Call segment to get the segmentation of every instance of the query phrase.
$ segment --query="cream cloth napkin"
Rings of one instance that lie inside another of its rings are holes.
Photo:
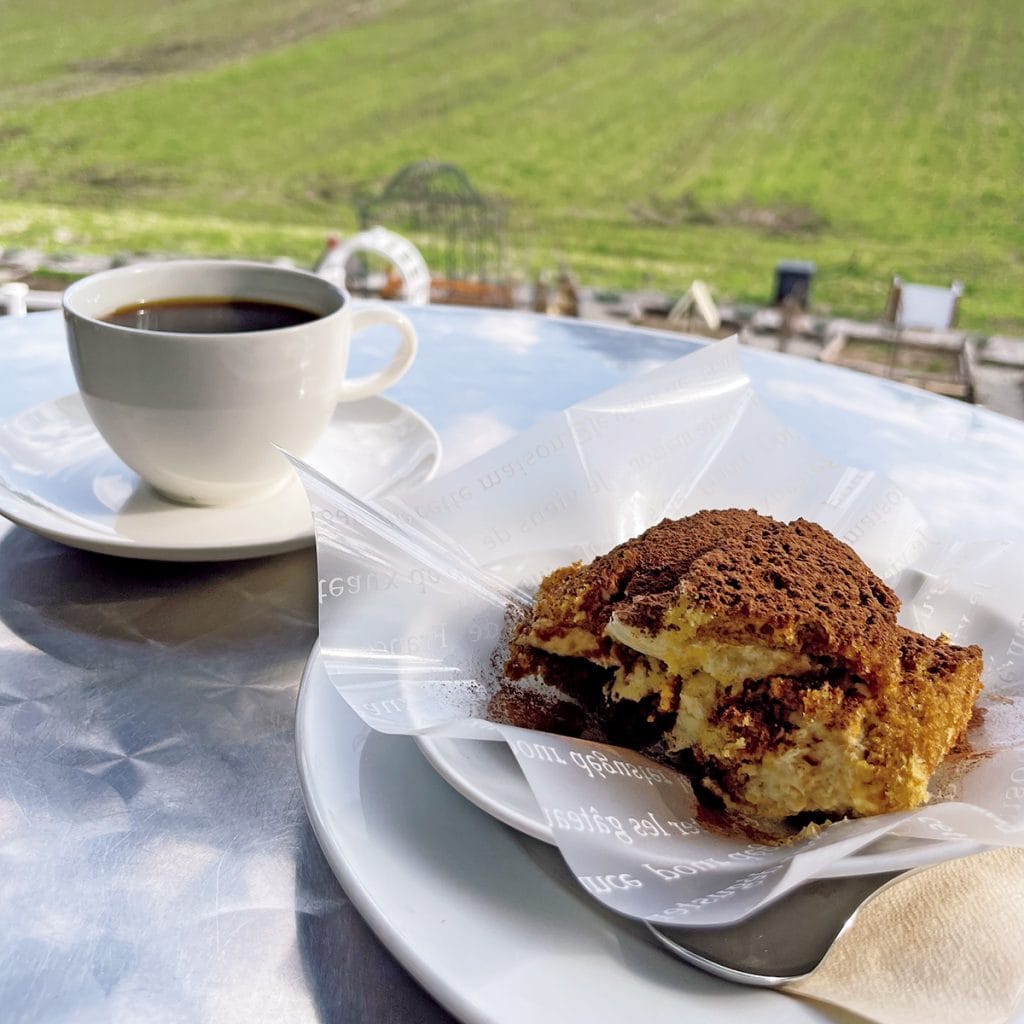
[[[1024,847],[998,849],[941,864],[904,879],[868,903],[815,971],[804,979],[786,986],[784,991],[833,1004],[881,1024],[1003,1024],[1011,1017],[1024,991]]]

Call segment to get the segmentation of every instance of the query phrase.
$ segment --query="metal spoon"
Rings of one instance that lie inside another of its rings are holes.
[[[816,880],[809,882],[780,900],[739,923],[717,927],[689,927],[648,923],[648,927],[658,941],[681,959],[710,973],[734,982],[758,987],[779,987],[804,977],[815,969],[841,934],[849,927],[861,907],[906,872],[897,872]]]

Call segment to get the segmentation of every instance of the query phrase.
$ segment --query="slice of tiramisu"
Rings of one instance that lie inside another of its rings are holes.
[[[577,658],[604,669],[602,702],[620,722],[632,710],[656,736],[655,753],[678,759],[703,791],[719,797],[728,808],[771,821],[810,813],[828,816],[865,815],[916,807],[927,799],[928,782],[941,760],[963,735],[980,688],[981,651],[913,633],[896,624],[899,601],[850,548],[816,524],[801,519],[787,525],[747,510],[704,511],[680,520],[666,520],[590,563],[557,569],[542,581],[530,617],[518,627],[509,664],[510,675],[566,676]]]

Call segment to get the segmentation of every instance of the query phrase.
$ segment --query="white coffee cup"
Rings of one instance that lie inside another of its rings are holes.
[[[374,395],[397,381],[411,365],[418,345],[415,330],[405,315],[384,306],[353,310],[349,295],[332,283],[304,271],[245,261],[181,260],[138,264],[94,274],[71,285],[64,293],[63,306],[70,354],[80,393],[93,423],[114,452],[142,478],[167,497],[189,504],[216,505],[254,500],[272,492],[290,479],[293,470],[277,448],[302,457],[326,429],[338,404]],[[103,320],[119,309],[146,303],[215,298],[257,301],[297,307],[315,315],[309,322],[279,328],[228,333],[182,333],[116,325]],[[351,336],[360,329],[379,324],[395,326],[401,335],[398,347],[389,365],[369,376],[345,380]]]

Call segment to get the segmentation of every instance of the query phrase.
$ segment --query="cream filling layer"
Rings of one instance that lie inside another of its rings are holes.
[[[567,657],[583,657],[601,663],[599,642],[591,632],[579,627],[571,627],[564,632],[547,637],[541,637],[532,631],[524,635],[521,641],[551,654]]]
[[[680,630],[662,630],[654,634],[629,626],[613,616],[604,631],[610,638],[665,665],[669,674],[676,675],[685,681],[696,672],[706,673],[723,685],[730,686],[752,679],[762,679],[772,675],[800,675],[810,671],[814,664],[806,655],[761,646],[724,643],[713,641],[695,641]]]

